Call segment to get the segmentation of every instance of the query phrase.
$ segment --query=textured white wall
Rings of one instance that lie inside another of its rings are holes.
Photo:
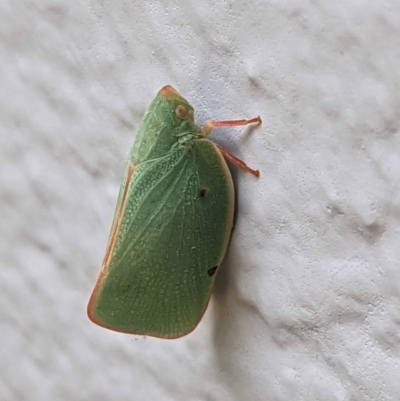
[[[400,392],[400,148],[399,125],[400,95],[400,3],[391,1],[252,1],[186,1],[177,6],[168,1],[5,1],[0,1],[0,186],[1,208],[0,241],[0,400],[86,400],[211,400],[312,400],[398,400]],[[86,317],[86,304],[102,260],[125,161],[141,117],[157,91],[166,83],[175,86],[196,108],[198,120],[262,116],[264,124],[256,129],[221,129],[212,137],[261,172],[259,180],[238,170],[234,172],[238,190],[238,218],[227,257],[218,276],[215,292],[204,319],[193,333],[179,340],[163,340],[118,334],[93,325]]]

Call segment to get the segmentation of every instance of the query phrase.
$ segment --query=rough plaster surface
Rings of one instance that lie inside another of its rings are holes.
[[[168,2],[4,0],[0,1],[0,185],[1,209],[0,242],[0,400],[115,400],[236,400],[358,400],[398,400],[400,392],[400,148],[399,125],[400,91],[400,4],[392,1],[262,1]],[[238,171],[233,173],[238,189],[238,216],[228,255],[218,275],[214,298],[198,328],[185,338],[170,341],[119,334],[91,325],[86,316],[86,304],[104,252],[125,161],[139,121],[160,86],[171,83],[195,106],[199,124],[208,119],[262,116],[264,123],[257,129],[220,129],[213,138],[261,172],[259,179]]]

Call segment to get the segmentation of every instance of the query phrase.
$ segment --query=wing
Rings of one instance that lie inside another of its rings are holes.
[[[232,179],[225,161],[214,144],[206,139],[199,139],[178,146],[167,156],[139,164],[135,170],[129,164],[119,196],[120,204],[116,211],[103,266],[88,306],[89,317],[97,324],[117,331],[169,338],[175,338],[186,334],[195,328],[207,306],[215,278],[215,273],[225,254],[232,227],[234,200]]]

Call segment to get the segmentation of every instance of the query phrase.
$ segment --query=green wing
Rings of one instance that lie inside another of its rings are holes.
[[[135,169],[129,165],[121,190],[103,266],[88,306],[89,317],[97,324],[117,331],[169,338],[175,338],[186,334],[195,328],[207,306],[215,278],[214,274],[225,254],[232,227],[234,197],[232,180],[225,161],[214,144],[206,139],[197,139],[175,147],[173,151],[166,156],[141,163]]]

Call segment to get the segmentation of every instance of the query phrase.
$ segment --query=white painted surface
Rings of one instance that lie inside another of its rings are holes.
[[[56,400],[208,400],[316,400],[398,400],[400,392],[400,148],[399,125],[400,95],[400,4],[388,1],[285,1],[183,2],[178,6],[170,2],[82,1],[17,1],[0,3],[0,187],[1,209],[0,240],[0,400]],[[261,172],[260,179],[235,171],[239,205],[237,222],[228,255],[217,279],[215,295],[202,322],[190,336],[171,341],[117,334],[91,324],[86,317],[86,304],[104,252],[123,169],[139,121],[158,89],[168,83],[176,87],[195,107],[199,124],[210,118],[220,119],[262,116],[264,124],[255,130],[222,129],[213,138]]]

